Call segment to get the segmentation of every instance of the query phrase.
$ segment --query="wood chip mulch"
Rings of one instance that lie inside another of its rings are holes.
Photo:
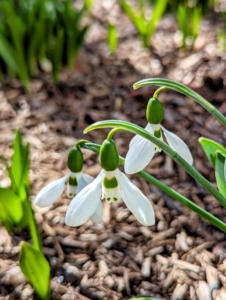
[[[154,37],[151,49],[145,51],[135,36],[130,23],[124,15],[123,27],[120,33],[119,46],[115,55],[110,55],[105,41],[106,31],[103,26],[105,21],[103,12],[112,8],[102,4],[101,10],[94,10],[95,23],[90,32],[73,70],[64,70],[61,75],[61,82],[55,86],[47,75],[32,80],[32,92],[26,95],[17,81],[6,82],[0,88],[0,151],[9,159],[12,155],[12,145],[15,128],[20,128],[25,142],[30,142],[31,154],[31,165],[30,176],[32,201],[40,189],[49,182],[59,178],[67,172],[66,160],[68,152],[77,140],[85,138],[100,144],[106,136],[107,130],[97,130],[83,136],[84,127],[101,120],[110,119],[131,121],[143,127],[146,125],[145,114],[146,105],[156,88],[148,87],[134,91],[131,87],[133,83],[144,78],[159,77],[173,79],[188,85],[205,97],[226,115],[225,61],[226,57],[217,44],[211,17],[203,22],[200,36],[195,45],[194,54],[179,51],[175,31],[175,22],[169,15],[162,20]],[[226,235],[183,206],[134,174],[131,179],[145,194],[153,204],[156,215],[156,226],[142,227],[121,201],[118,205],[105,205],[103,224],[94,224],[90,221],[78,228],[71,228],[64,225],[65,212],[70,201],[65,194],[54,204],[46,208],[33,207],[43,240],[44,252],[51,266],[51,277],[52,299],[79,299],[83,300],[94,299],[127,299],[137,296],[151,296],[163,299],[220,300],[226,299]],[[215,174],[198,144],[198,138],[202,136],[213,139],[225,145],[226,133],[223,126],[192,100],[172,91],[164,91],[159,97],[164,104],[165,112],[163,126],[181,137],[189,146],[194,157],[194,166],[209,180],[215,185]],[[8,233],[0,226],[0,299],[36,299],[33,290],[21,273],[18,266],[19,241],[30,239],[27,232],[18,232]],[[226,213],[219,203],[167,156],[163,153],[157,153],[146,171],[226,222]],[[101,169],[96,154],[84,149],[85,172],[95,177]],[[114,135],[121,155],[125,157],[132,134],[121,132]],[[0,165],[0,185],[7,188],[10,184],[4,166]]]

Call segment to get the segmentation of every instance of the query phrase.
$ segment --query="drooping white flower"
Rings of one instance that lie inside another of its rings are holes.
[[[81,172],[76,173],[70,172],[68,172],[65,176],[48,184],[43,188],[40,190],[35,199],[35,204],[41,207],[44,207],[53,204],[62,194],[64,190],[65,186],[65,182],[69,179],[68,183],[67,184],[67,197],[72,198],[78,193],[87,185],[93,181],[93,177],[90,176]]]
[[[65,221],[66,225],[73,226],[79,226],[87,222],[90,218],[95,222],[102,222],[103,207],[101,198],[105,198],[108,203],[117,202],[122,198],[128,208],[134,215],[141,224],[150,226],[155,224],[154,210],[150,202],[136,186],[121,172],[117,168],[113,171],[106,171],[103,169],[94,181],[88,185],[78,194],[73,198],[67,210]]]
[[[161,149],[153,143],[146,139],[138,135],[136,135],[131,141],[129,146],[129,150],[126,156],[125,161],[125,172],[129,174],[137,173],[146,167],[153,157],[156,152],[161,152]],[[165,129],[162,125],[158,124],[152,124],[148,123],[145,130],[154,135],[163,141],[162,132],[163,132],[168,143],[170,147],[174,150],[185,160],[191,165],[193,164],[193,158],[189,149],[185,142],[173,133]]]

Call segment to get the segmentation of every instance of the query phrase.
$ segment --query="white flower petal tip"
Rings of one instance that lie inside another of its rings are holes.
[[[135,136],[130,143],[129,151],[128,151],[126,156],[125,159],[125,163],[124,167],[127,174],[133,174],[138,172],[144,169],[148,164],[151,160],[154,155],[155,151],[155,145],[146,139],[140,136]]]
[[[193,164],[193,158],[191,153],[188,147],[185,142],[176,135],[173,133],[167,130],[162,126],[161,126],[167,141],[170,147],[178,153],[185,161],[191,165]]]
[[[70,175],[70,171],[69,173],[65,175],[65,176],[46,185],[37,195],[34,202],[37,206],[43,207],[48,206],[54,203],[62,194],[64,190],[65,186],[65,182],[68,178]]]
[[[96,223],[101,223],[103,219],[103,205],[101,201],[100,201],[93,215],[90,217],[93,222]]]
[[[65,219],[65,223],[66,225],[76,227],[82,225],[87,222],[89,218],[94,215],[94,219],[96,210],[100,211],[99,206],[99,204],[101,196],[102,188],[101,183],[104,177],[104,172],[101,172],[94,181],[81,190],[82,191],[73,198],[67,210]]]
[[[155,216],[153,207],[150,202],[138,188],[133,184],[130,181],[122,172],[120,177],[121,191],[121,195],[123,200],[128,208],[134,215],[139,222],[143,225],[147,226],[151,226],[155,224]]]

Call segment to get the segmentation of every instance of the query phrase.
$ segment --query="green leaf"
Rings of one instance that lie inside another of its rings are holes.
[[[22,242],[21,247],[21,249],[19,261],[21,270],[23,273],[27,278],[33,287],[38,297],[43,300],[47,300],[50,299],[50,283],[49,285],[50,277],[50,267],[43,254],[43,253],[35,249],[35,248],[28,244],[24,242]]]
[[[142,38],[143,40],[146,33],[147,23],[145,19],[143,17],[141,13],[141,15],[136,13],[136,11],[124,0],[118,0],[119,3],[121,7],[129,17],[133,23],[136,27],[139,34]]]
[[[110,49],[111,52],[114,53],[117,47],[118,38],[117,35],[117,30],[115,26],[109,23],[108,26],[108,45]]]
[[[224,197],[226,197],[226,184],[225,171],[226,166],[225,163],[226,159],[226,155],[223,155],[220,151],[216,151],[215,160],[215,174],[217,183],[219,190]]]
[[[23,216],[23,212],[21,199],[11,190],[9,190],[4,188],[0,188],[0,219],[5,227],[9,230],[16,226],[18,224],[19,224]]]
[[[222,153],[226,155],[226,148],[225,148],[220,144],[216,142],[213,140],[202,137],[200,139],[199,137],[199,142],[203,149],[203,150],[205,153],[210,162],[213,166],[215,169],[216,151],[221,151]]]
[[[15,137],[13,146],[14,152],[12,159],[12,163],[11,170],[13,178],[11,178],[12,182],[13,190],[23,199],[25,199],[27,195],[25,188],[29,188],[29,179],[28,175],[29,167],[29,144],[23,145],[22,138],[21,134],[19,130],[16,130],[16,135]]]
[[[15,52],[14,50],[5,37],[0,33],[0,55],[6,64],[10,69],[17,74],[20,72],[19,69],[19,67],[16,61],[15,56]]]
[[[164,12],[168,3],[168,1],[166,0],[162,0],[160,1],[156,1],[155,7],[154,7],[152,16],[150,21],[147,27],[146,32],[146,45],[148,46],[150,38],[151,38],[155,31],[159,20]]]

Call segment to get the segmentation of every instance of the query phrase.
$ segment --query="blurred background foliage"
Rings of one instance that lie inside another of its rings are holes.
[[[29,80],[41,72],[51,73],[55,83],[59,81],[59,76],[62,66],[73,67],[75,60],[80,49],[83,45],[85,36],[93,21],[92,16],[92,0],[88,0],[80,1],[80,9],[77,8],[76,1],[68,0],[25,0],[21,1],[13,0],[0,0],[0,76],[2,79],[9,78],[16,78],[20,79],[25,89],[29,91]],[[178,28],[181,32],[182,36],[181,48],[188,48],[192,51],[193,44],[198,35],[200,23],[207,13],[220,14],[225,25],[226,19],[225,6],[223,1],[217,0],[177,0],[161,1],[141,0],[137,1],[125,0],[117,0],[123,12],[128,15],[137,32],[137,36],[142,40],[144,47],[150,48],[151,44],[151,38],[156,30],[158,23],[165,14],[173,14],[177,22]],[[106,41],[112,54],[117,48],[117,27],[109,21],[106,25],[107,35]],[[225,31],[224,24],[217,32],[220,44],[225,51],[226,46]]]

